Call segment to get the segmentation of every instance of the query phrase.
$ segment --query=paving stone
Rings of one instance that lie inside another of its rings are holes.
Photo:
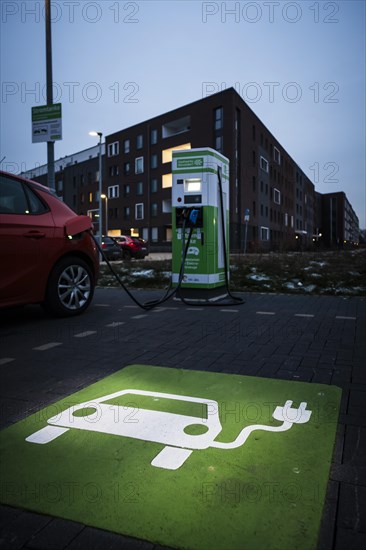
[[[32,550],[62,550],[84,529],[83,525],[74,522],[56,518],[51,521],[42,529],[27,543],[27,547]]]
[[[351,484],[341,483],[340,488],[338,510],[338,527],[362,532],[366,534],[366,487],[362,487]]]
[[[48,523],[53,519],[50,517],[28,512],[24,512],[16,517],[13,522],[12,522],[6,526],[6,531],[1,536],[0,540],[1,544],[0,548],[7,550],[19,550]]]

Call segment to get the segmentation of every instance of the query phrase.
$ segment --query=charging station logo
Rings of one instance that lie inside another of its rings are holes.
[[[200,252],[199,248],[197,247],[192,246],[188,248],[187,255],[191,255],[198,256]]]
[[[312,411],[306,409],[308,403],[302,402],[298,408],[293,408],[290,399],[282,406],[277,406],[272,415],[275,420],[282,422],[279,426],[253,425],[244,427],[234,441],[227,443],[216,441],[216,437],[221,433],[222,427],[219,416],[219,407],[217,401],[173,394],[127,389],[91,401],[72,406],[48,420],[48,425],[26,438],[27,442],[46,445],[72,428],[132,438],[166,445],[151,462],[152,466],[164,469],[175,470],[181,467],[194,450],[203,450],[208,448],[233,449],[242,446],[252,432],[258,430],[276,432],[288,431],[295,424],[306,424],[310,419]],[[169,400],[202,405],[202,413],[200,417],[182,414],[119,405],[112,402],[125,395],[132,396],[144,396],[152,398],[157,404],[162,403],[162,410]]]

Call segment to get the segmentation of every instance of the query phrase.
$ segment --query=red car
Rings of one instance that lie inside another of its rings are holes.
[[[0,307],[40,303],[50,312],[58,316],[72,316],[82,313],[91,303],[99,271],[99,260],[97,248],[91,236],[92,224],[89,217],[77,215],[48,188],[38,183],[0,171]]]
[[[147,242],[143,239],[139,237],[134,237],[121,235],[123,236],[116,236],[115,239],[121,247],[123,251],[123,255],[124,259],[128,260],[132,258],[141,259],[148,255],[148,249]]]

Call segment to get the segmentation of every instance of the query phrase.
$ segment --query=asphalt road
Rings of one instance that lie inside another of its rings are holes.
[[[192,307],[171,300],[153,311],[147,312],[135,306],[124,292],[118,289],[97,289],[93,304],[85,314],[73,319],[52,319],[37,306],[4,311],[0,315],[0,335],[1,428],[6,427],[36,411],[130,364],[143,364],[331,384],[341,387],[343,392],[338,432],[318,549],[366,548],[366,386],[366,299],[320,296],[303,296],[256,294],[244,294],[246,304],[237,306]],[[149,549],[158,548],[152,544],[87,527],[73,522],[7,507],[0,505],[0,548],[13,549],[51,550],[56,549],[81,550],[130,548]],[[161,292],[138,292],[134,294],[142,301],[160,296]]]

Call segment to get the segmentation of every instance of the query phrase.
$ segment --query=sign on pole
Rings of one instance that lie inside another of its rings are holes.
[[[244,221],[247,222],[249,221],[250,217],[250,211],[247,207],[245,210],[244,217]]]
[[[32,143],[50,142],[62,139],[62,126],[61,103],[48,105],[32,108]]]

